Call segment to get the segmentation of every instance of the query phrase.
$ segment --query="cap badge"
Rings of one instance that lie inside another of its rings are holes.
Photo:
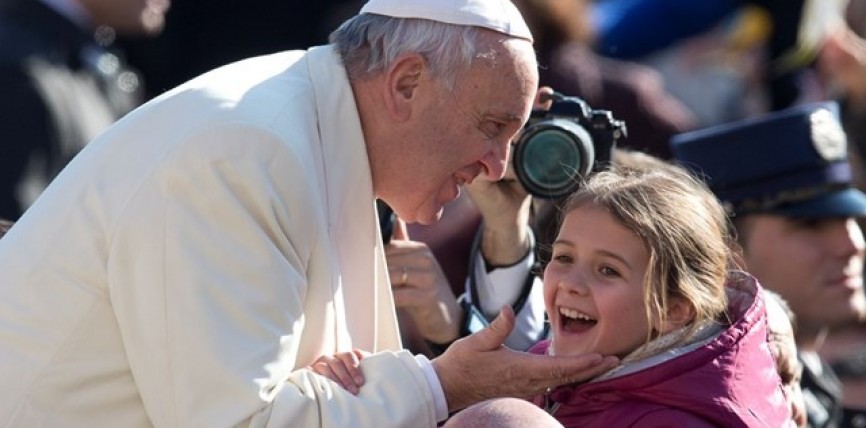
[[[831,161],[843,159],[847,156],[847,145],[846,136],[839,122],[829,110],[821,108],[815,111],[810,116],[812,141],[815,148],[819,155],[827,161]]]

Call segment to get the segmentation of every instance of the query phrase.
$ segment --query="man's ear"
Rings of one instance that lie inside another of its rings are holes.
[[[387,71],[385,81],[386,87],[385,102],[388,112],[398,120],[407,120],[412,114],[412,105],[418,94],[418,87],[427,71],[427,61],[419,54],[408,54],[398,57]]]
[[[685,300],[679,297],[670,298],[669,307],[665,320],[657,325],[657,330],[662,334],[668,333],[672,331],[685,326],[694,320],[695,312],[693,306]]]

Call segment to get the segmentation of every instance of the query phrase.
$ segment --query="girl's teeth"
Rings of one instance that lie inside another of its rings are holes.
[[[560,308],[560,313],[565,316],[571,318],[577,318],[578,314],[579,313],[575,310],[568,308]]]
[[[562,316],[573,319],[577,319],[589,321],[595,321],[595,319],[576,310],[572,308],[560,307],[559,311]]]

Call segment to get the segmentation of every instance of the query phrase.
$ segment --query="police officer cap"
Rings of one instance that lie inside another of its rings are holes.
[[[852,186],[852,171],[847,155],[847,140],[839,121],[838,106],[834,101],[801,105],[760,117],[677,135],[672,138],[671,145],[675,157],[684,165],[704,177],[718,198],[736,214],[760,212],[773,213],[794,217],[820,218],[825,217],[866,217],[866,195]]]
[[[515,37],[526,39],[532,41],[532,36],[526,23],[517,9],[510,0],[370,0],[362,8],[360,13],[368,13],[400,18],[417,18],[458,25],[482,27]]]

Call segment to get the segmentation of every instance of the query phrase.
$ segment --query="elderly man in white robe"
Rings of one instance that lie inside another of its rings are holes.
[[[195,427],[434,426],[451,412],[488,398],[532,395],[558,385],[588,378],[614,365],[615,358],[596,355],[568,358],[527,355],[501,346],[513,326],[513,313],[506,310],[489,328],[455,343],[445,354],[431,361],[401,350],[374,200],[380,197],[403,219],[427,224],[439,218],[443,205],[459,196],[461,186],[478,178],[496,180],[503,176],[510,141],[529,116],[538,81],[530,31],[508,0],[372,0],[332,35],[331,45],[249,59],[211,71],[151,101],[120,120],[79,154],[0,242],[0,425],[12,427]],[[356,396],[306,368],[315,358],[356,348],[373,353],[360,363],[367,382]]]

